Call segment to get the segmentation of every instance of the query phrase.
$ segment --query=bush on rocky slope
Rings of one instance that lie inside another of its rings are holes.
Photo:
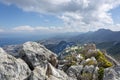
[[[98,79],[101,80],[102,80],[104,73],[104,69],[107,68],[112,67],[113,65],[108,59],[107,57],[106,59],[105,53],[103,53],[98,49],[96,49],[95,45],[91,44],[89,45],[88,43],[88,47],[86,44],[85,47],[78,48],[77,45],[75,48],[75,46],[68,49],[64,50],[64,52],[62,52],[62,54],[64,53],[65,56],[64,57],[63,59],[68,61],[64,66],[64,67],[67,66],[65,69],[62,69],[66,72],[71,66],[77,65],[75,66],[79,65],[83,65],[85,68],[87,65],[89,70],[89,66],[98,67],[98,71],[97,69],[96,74],[98,74]],[[81,80],[92,80],[93,74],[86,72],[80,74],[81,76],[80,75]],[[67,54],[66,56],[65,53]]]
[[[98,71],[99,76],[98,77],[99,80],[103,80],[104,72],[104,68],[102,67],[100,67]]]
[[[111,62],[107,60],[104,54],[100,51],[98,51],[96,55],[96,58],[99,63],[98,66],[101,67],[107,68],[112,66],[113,64]]]

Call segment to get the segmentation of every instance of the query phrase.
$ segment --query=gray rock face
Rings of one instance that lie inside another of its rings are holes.
[[[83,65],[79,65],[77,66],[72,66],[68,69],[66,73],[71,77],[76,78],[77,80],[77,78],[81,73],[83,69]]]
[[[49,56],[53,54],[53,55],[57,56],[56,55],[47,49],[43,46],[35,42],[27,42],[23,44],[22,49],[21,48],[19,55],[20,53],[21,58],[26,61],[26,62],[29,66],[31,69],[32,71],[34,68],[35,67],[41,65],[45,64],[44,63],[44,61],[49,60],[50,60],[50,57]]]
[[[55,68],[49,63],[47,64],[46,64],[43,66],[37,66],[34,70],[29,78],[29,80],[76,80],[74,79],[73,79],[67,76],[64,72],[59,70]]]
[[[54,78],[56,78],[57,80],[69,80],[70,78],[67,76],[68,75],[63,72],[64,72],[53,67],[51,64],[48,64],[47,75],[48,76],[48,80],[55,80]],[[53,77],[54,77],[54,78]]]
[[[42,67],[40,66],[35,67],[35,68],[32,72],[28,80],[46,80],[47,78],[46,74],[47,70],[47,65],[43,66]]]
[[[51,60],[51,57],[49,56],[54,55],[56,57],[58,56],[56,55],[47,49],[43,46],[35,42],[27,42],[25,43],[21,46],[22,47],[18,49],[21,51],[16,51],[20,53],[18,54],[17,55],[19,55],[21,59],[17,59],[14,57],[12,57],[16,55],[13,52],[12,54],[13,50],[14,52],[15,47],[8,46],[10,47],[10,48],[6,50],[11,52],[11,53],[11,55],[7,54],[4,50],[0,48],[0,66],[1,64],[0,69],[0,80],[25,80],[23,79],[28,80],[75,80],[67,76],[67,74],[62,71],[57,69],[51,65],[48,61]],[[30,72],[32,71],[28,68],[31,67],[30,68],[32,67],[33,68],[32,70],[34,71]],[[29,64],[29,67],[28,66]]]
[[[99,74],[98,73],[99,67],[95,67],[93,73],[93,80],[100,80],[98,78]]]
[[[66,73],[69,74],[67,75],[75,79],[80,80],[97,80],[98,78],[98,73],[97,75],[98,71],[98,67],[94,67],[93,65],[83,67],[85,66],[82,65],[75,65],[77,66],[72,66],[68,69]]]
[[[31,71],[28,66],[24,61],[20,59],[16,59],[16,58],[8,54],[1,48],[0,49],[0,80],[24,80],[25,79],[30,75]]]
[[[120,80],[120,66],[116,66],[114,67],[105,69],[104,74],[103,80]]]
[[[93,65],[88,66],[87,64],[83,69],[84,74],[85,73],[88,73],[92,74],[95,68]]]

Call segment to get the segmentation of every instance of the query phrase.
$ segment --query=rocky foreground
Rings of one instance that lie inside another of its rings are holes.
[[[89,44],[85,45],[82,47],[74,46],[76,47],[71,47],[66,49],[58,56],[54,53],[45,48],[44,46],[39,44],[35,42],[27,42],[21,45],[11,46],[9,46],[5,48],[4,49],[0,48],[0,80],[120,80],[120,67],[118,62],[110,56],[104,51],[100,51],[98,48],[97,50],[94,44]]]

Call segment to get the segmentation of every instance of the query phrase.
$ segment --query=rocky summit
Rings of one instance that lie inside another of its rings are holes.
[[[82,46],[76,45],[68,47],[62,51],[59,55],[57,55],[46,48],[42,45],[38,43],[34,42],[27,42],[21,45],[14,45],[2,48],[0,48],[0,80],[120,80],[120,66],[118,62],[104,51],[97,49],[95,44],[86,44]]]
[[[28,66],[25,62],[26,61],[24,61],[21,59],[17,59],[14,57],[8,54],[1,48],[0,49],[0,80],[23,80],[27,78],[31,73],[31,71]]]

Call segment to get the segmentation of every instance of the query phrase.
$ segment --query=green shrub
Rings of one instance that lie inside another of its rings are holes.
[[[99,64],[98,66],[101,67],[107,68],[113,66],[113,64],[109,61],[107,59],[104,54],[100,51],[98,51],[95,57],[97,60]]]
[[[75,49],[75,50],[77,53],[81,53],[82,52],[82,48],[77,48],[79,49]]]
[[[73,61],[66,63],[63,67],[63,71],[65,71],[66,72],[68,68],[74,65],[76,65],[76,62],[74,61]]]
[[[110,62],[106,60],[103,66],[105,68],[107,68],[112,66],[114,65]]]
[[[83,58],[84,60],[85,58],[85,54],[80,54]]]
[[[100,67],[98,71],[98,78],[99,80],[103,80],[104,72],[104,68],[102,67]]]
[[[76,65],[76,61],[71,61],[69,65],[72,66],[72,65]]]
[[[73,61],[77,61],[76,57],[71,55],[70,53],[69,55],[68,55],[63,59]]]
[[[71,66],[76,65],[77,61],[75,57],[76,56],[68,55],[63,59],[70,61],[64,65],[68,68]]]

